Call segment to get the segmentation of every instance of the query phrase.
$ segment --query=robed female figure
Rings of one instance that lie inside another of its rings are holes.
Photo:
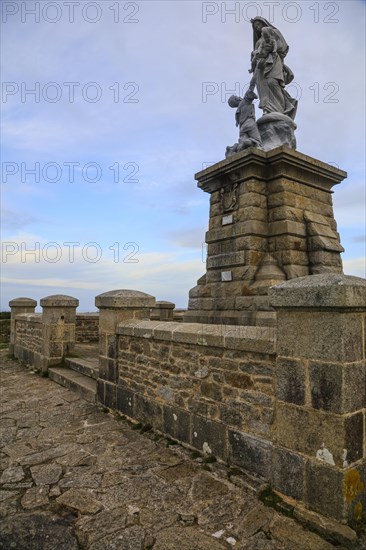
[[[284,64],[284,60],[289,50],[289,47],[280,31],[265,19],[261,17],[256,17],[251,20],[253,31],[253,37],[254,49],[251,57],[254,74],[250,88],[256,86],[260,102],[258,107],[263,110],[263,114],[276,113],[280,113],[288,116],[294,120],[297,108],[297,100],[291,97],[284,87],[293,80],[294,76],[290,68]],[[272,50],[271,55],[267,55],[265,59],[260,59],[266,56],[260,52],[266,51],[266,42],[261,30],[266,27],[267,29],[264,34],[269,35],[272,42],[275,42],[275,46]]]

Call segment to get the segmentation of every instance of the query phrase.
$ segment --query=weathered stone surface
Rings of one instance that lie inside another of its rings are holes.
[[[90,550],[144,550],[145,531],[139,526],[132,526],[118,532],[117,531],[102,538],[90,546]]]
[[[344,544],[346,547],[351,545],[357,546],[357,535],[355,531],[347,525],[343,525],[331,519],[306,509],[298,505],[294,511],[294,517],[301,523],[306,526],[310,526],[316,532],[326,536],[330,539],[337,543]]]
[[[304,499],[305,466],[306,462],[303,456],[292,452],[287,449],[278,447],[274,447],[272,457],[273,457],[271,474],[273,487],[286,495],[301,501]]]
[[[190,418],[189,413],[180,409],[177,407],[169,407],[164,404],[163,411],[163,420],[164,432],[168,434],[172,437],[188,444],[190,440]]]
[[[321,409],[331,411],[337,413],[346,413],[353,412],[366,407],[366,363],[362,361],[358,363],[341,364],[333,363],[310,361],[309,368],[310,386],[312,406],[317,409]]]
[[[80,547],[98,550],[102,548],[148,548],[158,544],[163,550],[180,546],[192,549],[233,547],[266,548],[257,544],[271,543],[270,550],[293,550],[295,532],[307,542],[307,531],[298,530],[292,520],[285,521],[275,510],[267,508],[257,501],[253,487],[258,487],[258,482],[250,489],[250,477],[231,476],[235,483],[228,482],[227,471],[222,464],[202,465],[202,458],[189,459],[191,452],[176,445],[167,447],[167,441],[152,432],[141,433],[132,429],[129,423],[108,414],[47,379],[37,377],[8,359],[4,359],[2,369],[3,415],[8,433],[4,447],[4,468],[17,468],[26,461],[24,472],[28,476],[17,482],[3,484],[1,514],[5,521],[6,530],[1,542],[5,548],[23,548],[52,550],[55,546],[69,550],[75,547],[75,532]],[[243,361],[243,352],[234,350],[227,354],[225,367],[244,364],[253,377],[261,374],[261,364],[270,375],[274,360],[261,362],[255,353]],[[60,465],[65,473],[50,489],[47,497],[39,498],[39,491],[49,486],[36,486],[31,477],[32,471],[39,481],[50,481],[50,472],[58,473]],[[265,459],[266,449],[247,441],[239,447],[248,461]],[[18,429],[17,422],[30,424],[31,418],[24,421],[25,407],[38,425],[39,431],[27,435],[27,428]],[[29,518],[44,517],[32,523],[23,523],[22,500],[32,506]],[[216,370],[223,358],[208,347],[213,363],[207,368]],[[318,537],[314,539],[321,549],[324,540]],[[27,533],[26,544],[20,535],[23,531]],[[203,423],[200,428],[209,434],[209,429]],[[365,479],[365,472],[360,468],[360,478]],[[217,432],[218,447],[222,436]],[[12,472],[17,478],[20,470]],[[31,488],[22,483],[33,483]],[[213,472],[203,470],[210,467]]]
[[[104,293],[96,297],[95,302],[96,307],[100,308],[150,308],[155,306],[155,298],[148,294],[134,290],[123,289],[121,290],[115,290]]]
[[[47,513],[38,513],[31,513],[13,515],[3,520],[0,538],[0,547],[10,549],[21,550],[26,548],[30,550],[53,550],[56,548],[60,550],[78,550],[79,546],[73,530],[72,520]]]
[[[39,487],[33,487],[27,490],[25,494],[21,500],[21,504],[24,509],[31,509],[43,506],[48,504],[49,500],[48,496],[49,492],[49,486],[41,486]]]
[[[322,275],[316,275],[305,278],[300,278],[285,282],[271,289],[270,294],[272,306],[280,308],[299,308],[303,307],[308,308],[312,307],[319,308],[366,308],[366,280],[357,277],[337,274],[326,274]]]
[[[94,514],[98,512],[102,507],[102,506],[93,495],[92,491],[85,489],[72,489],[64,492],[61,496],[56,499],[58,503],[85,514],[85,513]]]
[[[363,458],[363,413],[356,413],[350,416],[344,417],[308,408],[303,408],[288,404],[279,403],[277,409],[277,442],[282,446],[315,458],[322,451],[323,447],[329,451],[335,464],[342,468],[344,451],[346,449],[349,464]]]
[[[361,313],[351,312],[335,312],[331,310],[317,311],[307,310],[301,311],[300,317],[298,309],[290,309],[278,310],[278,327],[277,331],[278,341],[277,351],[280,356],[310,359],[331,363],[338,362],[358,362],[364,360],[363,337],[363,321]]]
[[[125,527],[127,518],[126,506],[124,505],[112,510],[104,510],[94,515],[83,515],[77,522],[77,534],[79,542],[85,547],[89,547],[109,535],[120,532]]]
[[[229,452],[232,462],[237,465],[248,471],[262,476],[267,479],[269,478],[271,461],[272,447],[271,443],[262,439],[252,436],[229,430],[228,435]]]
[[[311,460],[307,462],[306,473],[306,481],[307,499],[312,509],[324,515],[328,515],[342,522],[346,520],[346,504],[344,494],[343,477],[340,471],[327,464]]]
[[[178,528],[171,527],[158,533],[154,546],[154,550],[176,550],[178,540],[180,550],[191,550],[195,549],[206,550],[223,550],[228,547],[216,539],[201,532],[196,528],[192,527]]]
[[[34,466],[30,468],[31,474],[34,481],[37,485],[50,485],[58,482],[60,477],[62,474],[62,468],[57,464],[46,464],[44,465]]]
[[[305,404],[305,393],[306,389],[305,385],[306,381],[306,370],[303,362],[295,359],[289,359],[280,357],[277,362],[277,384],[276,393],[279,400],[300,405]]]
[[[332,550],[333,545],[319,538],[316,534],[306,531],[298,524],[293,524],[293,521],[288,518],[281,518],[280,522],[275,517],[271,524],[271,533],[274,539],[283,544],[287,548],[295,548],[299,550]],[[290,536],[288,536],[288,531],[290,524],[291,526]]]
[[[13,467],[6,468],[3,472],[0,478],[0,484],[11,483],[15,483],[20,481],[25,478],[25,474],[23,468],[20,466],[11,466]]]
[[[67,307],[76,308],[79,304],[79,300],[70,296],[66,295],[53,295],[40,299],[40,306],[43,308],[48,307],[46,308],[62,307],[60,308]]]
[[[227,428],[222,424],[205,419],[196,415],[192,415],[191,426],[191,441],[193,446],[200,449],[200,450],[209,455],[213,455],[222,459],[222,460],[226,460],[227,456]]]

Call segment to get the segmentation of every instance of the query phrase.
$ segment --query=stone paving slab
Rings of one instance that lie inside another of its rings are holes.
[[[167,440],[152,433],[141,433],[124,420],[108,413],[48,379],[39,376],[3,355],[1,359],[1,389],[0,514],[2,523],[0,549],[59,550],[89,549],[94,550],[225,550],[233,548],[243,550],[329,550],[335,547],[314,533],[307,531],[296,522],[263,505],[258,499],[254,490],[229,481],[224,466],[204,464],[189,451],[178,446],[167,446]]]

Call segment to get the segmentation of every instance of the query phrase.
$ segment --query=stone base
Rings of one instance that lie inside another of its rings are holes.
[[[294,132],[296,130],[297,126],[291,118],[283,114],[277,113],[269,113],[257,120],[257,125],[261,136],[262,144],[262,148],[265,152],[281,146],[286,146],[293,149],[296,149],[296,140]]]
[[[290,279],[321,273],[342,273],[341,248],[333,213],[331,187],[339,182],[346,176],[345,172],[285,147],[281,147],[267,152],[256,148],[246,150],[210,167],[196,175],[198,186],[211,195],[209,229],[206,235],[207,251],[206,274],[197,281],[197,286],[190,290],[188,310],[183,321],[204,323],[273,326],[275,315],[268,302],[268,288]],[[263,119],[272,120],[275,115],[266,115]],[[294,125],[290,118],[281,116],[281,125],[286,118]]]

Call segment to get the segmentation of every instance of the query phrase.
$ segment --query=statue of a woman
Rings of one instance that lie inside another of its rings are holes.
[[[256,85],[260,101],[259,106],[263,111],[264,115],[271,113],[280,113],[288,116],[293,119],[295,118],[297,106],[297,100],[291,97],[285,89],[285,85],[290,83],[294,77],[292,71],[284,63],[284,59],[288,53],[289,47],[280,31],[265,19],[261,17],[256,17],[251,20],[253,31],[254,50],[251,55],[252,67],[250,71],[254,73],[249,89],[252,91]]]

